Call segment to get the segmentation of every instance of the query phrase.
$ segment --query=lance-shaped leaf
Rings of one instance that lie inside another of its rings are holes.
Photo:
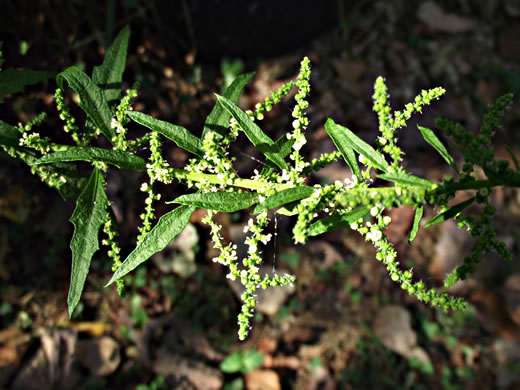
[[[427,142],[438,151],[438,152],[453,169],[458,173],[458,169],[454,160],[440,140],[431,129],[417,125],[417,126],[426,142]]]
[[[338,149],[350,168],[353,174],[355,174],[359,181],[361,180],[360,171],[355,154],[346,137],[342,127],[337,125],[333,120],[329,118],[325,124],[325,129],[328,134]]]
[[[375,167],[384,172],[388,171],[389,165],[381,153],[379,153],[371,146],[348,129],[340,125],[336,124],[330,117],[327,121],[329,123],[329,127],[333,127],[334,124],[337,128],[335,132],[337,138],[340,138],[343,145],[348,145],[358,153],[362,155]]]
[[[41,158],[32,164],[37,165],[58,162],[77,161],[102,162],[119,167],[119,168],[140,171],[146,171],[146,161],[139,157],[123,151],[92,147],[73,147],[66,150],[46,154]]]
[[[219,137],[223,137],[229,128],[230,113],[217,101],[211,112],[207,117],[205,123],[201,139],[203,140],[206,134],[211,131],[215,132]],[[254,73],[249,73],[238,76],[223,92],[223,96],[235,104],[237,104],[240,95],[246,85],[254,75]]]
[[[407,174],[403,172],[396,172],[394,173],[386,173],[377,175],[378,178],[400,184],[407,185],[417,186],[431,189],[435,184],[429,180],[415,176]]]
[[[92,79],[95,84],[103,90],[108,104],[113,110],[121,96],[122,78],[126,63],[127,50],[130,33],[128,25],[120,31],[120,32],[106,52],[103,63],[99,66],[93,68]],[[86,134],[94,134],[96,127],[91,120],[87,118],[85,129]]]
[[[292,146],[294,143],[294,138],[287,138],[287,134],[283,134],[275,143],[275,150],[279,150],[279,156],[284,160],[292,151]],[[265,164],[262,168],[260,175],[263,176],[269,176],[275,170],[276,166],[275,164],[268,160],[266,160]]]
[[[294,203],[287,205],[278,209],[275,213],[278,214],[288,216],[293,216],[298,214],[298,205],[297,203]]]
[[[310,226],[308,234],[310,236],[316,236],[328,232],[340,229],[348,226],[359,219],[362,218],[369,213],[369,207],[363,206],[348,212],[344,214],[338,214],[332,215],[317,221]]]
[[[259,195],[254,192],[211,192],[207,193],[198,193],[182,195],[172,201],[165,203],[175,203],[193,206],[198,208],[223,212],[233,212],[248,208],[257,203]]]
[[[419,205],[421,206],[416,207],[414,217],[414,219],[411,231],[409,237],[408,242],[411,244],[415,237],[419,229],[421,219],[422,219],[424,209],[423,205]]]
[[[105,97],[104,91],[99,87],[82,71],[76,67],[70,67],[56,76],[59,87],[63,89],[64,79],[79,96],[80,100],[79,106],[83,109],[95,126],[97,126],[109,141],[112,142],[112,138],[116,135],[114,129],[111,128],[112,113]]]
[[[292,138],[287,138],[287,134],[283,134],[275,143],[275,150],[279,150],[281,158],[284,158],[288,156],[293,151],[292,147],[296,139]]]
[[[518,173],[520,169],[520,166],[519,162],[517,158],[514,154],[512,150],[509,145],[505,145],[505,148],[508,153],[512,159],[513,162],[515,166],[515,169]]]
[[[157,223],[143,238],[136,248],[132,251],[113,275],[105,287],[113,283],[114,281],[123,277],[149,258],[156,253],[164,249],[178,234],[182,232],[188,223],[195,209],[194,207],[182,205],[162,216]]]
[[[434,225],[445,221],[452,218],[460,212],[462,211],[473,203],[476,197],[473,197],[465,201],[457,204],[451,207],[447,210],[433,217],[430,221],[425,224],[425,227],[429,227]]]
[[[9,68],[0,72],[0,103],[3,103],[3,95],[20,92],[24,90],[25,86],[35,84],[55,76],[55,73],[45,71],[29,70],[16,70],[12,68]]]
[[[9,147],[19,147],[19,139],[21,135],[20,131],[16,128],[12,126],[7,123],[0,120],[0,144]]]
[[[256,206],[252,214],[257,214],[265,210],[271,209],[279,206],[306,198],[310,196],[314,191],[313,187],[305,186],[299,186],[301,187],[288,188],[284,190],[278,192],[272,195],[267,198],[261,203]]]
[[[122,81],[122,76],[125,69],[129,36],[130,36],[130,30],[128,26],[125,26],[119,33],[110,46],[106,51],[103,62],[100,66],[94,67],[92,75],[93,82],[104,91],[105,97],[109,105],[112,105],[119,100],[121,95]]]
[[[224,97],[219,95],[216,95],[218,101],[235,119],[248,138],[253,144],[256,147],[270,160],[282,169],[288,169],[287,162],[281,157],[279,148],[275,145],[274,141],[261,130],[248,116],[248,115],[232,102]]]
[[[80,299],[93,254],[99,249],[98,235],[101,225],[105,222],[108,203],[107,197],[104,190],[104,183],[103,176],[98,169],[94,169],[87,184],[77,200],[76,207],[70,220],[74,225],[74,233],[70,245],[72,252],[72,265],[70,286],[67,300],[69,316],[71,316]]]
[[[177,146],[202,158],[204,154],[202,151],[201,143],[200,139],[192,134],[186,129],[180,126],[177,126],[165,121],[159,120],[149,115],[140,112],[128,111],[128,116],[136,122],[150,129],[158,132],[174,142]]]

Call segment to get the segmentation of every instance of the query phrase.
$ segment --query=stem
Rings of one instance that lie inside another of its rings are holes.
[[[53,144],[49,144],[50,149],[54,152],[60,151],[64,151],[75,147],[75,146],[61,144],[51,143]]]
[[[207,174],[195,172],[190,172],[183,169],[179,169],[173,168],[173,177],[178,180],[187,180],[195,182],[199,182],[204,181],[208,183],[215,184],[221,184],[223,180],[214,174]],[[239,187],[253,190],[260,191],[268,186],[272,186],[278,191],[280,191],[291,187],[291,184],[281,183],[266,183],[253,180],[247,179],[236,178],[231,185],[235,187]]]

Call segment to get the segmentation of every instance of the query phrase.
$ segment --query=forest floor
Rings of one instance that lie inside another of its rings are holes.
[[[271,288],[262,295],[249,339],[238,342],[236,319],[241,305],[221,266],[210,261],[215,256],[202,210],[197,211],[181,236],[126,278],[126,297],[119,297],[115,288],[102,288],[110,276],[110,262],[102,250],[95,256],[79,308],[69,321],[66,304],[70,273],[72,223],[67,222],[75,206],[39,182],[24,165],[11,160],[2,151],[0,162],[0,388],[31,389],[150,389],[348,389],[520,389],[520,249],[520,191],[498,187],[491,198],[497,210],[494,228],[513,254],[512,262],[493,254],[486,255],[475,274],[449,291],[468,300],[470,308],[463,312],[442,312],[416,301],[388,279],[384,266],[375,259],[375,250],[355,233],[344,228],[310,240],[305,246],[294,246],[291,233],[294,218],[274,215],[270,227],[278,239],[263,250],[265,267],[296,275],[294,288]],[[399,143],[405,152],[404,166],[416,175],[435,181],[454,173],[422,138],[416,124],[434,129],[434,119],[441,116],[459,122],[476,133],[489,104],[508,91],[520,97],[520,7],[515,0],[418,2],[365,0],[356,2],[339,1],[335,22],[312,40],[298,41],[286,54],[223,58],[205,55],[204,42],[196,41],[200,19],[192,18],[186,1],[177,18],[187,25],[178,34],[155,6],[136,1],[113,2],[114,12],[93,5],[84,9],[74,2],[62,4],[53,12],[29,1],[12,2],[5,14],[12,16],[0,29],[6,68],[11,66],[58,71],[79,63],[88,71],[101,62],[106,34],[129,24],[133,28],[125,78],[128,87],[139,80],[141,87],[133,108],[182,126],[199,135],[224,81],[242,72],[257,71],[238,104],[244,109],[251,108],[286,81],[296,76],[300,60],[307,55],[312,61],[311,93],[305,155],[310,159],[335,149],[323,126],[329,116],[372,144],[377,134],[377,117],[372,111],[373,82],[380,74],[386,78],[393,108],[401,107],[422,90],[442,85],[448,91],[399,133]],[[471,238],[452,221],[421,230],[412,245],[407,244],[414,210],[406,207],[387,211],[393,221],[386,233],[398,250],[401,261],[429,286],[441,286],[443,277],[460,262],[471,247]],[[144,177],[136,172],[110,173],[107,191],[120,227],[119,241],[125,255],[134,247],[144,196],[138,189]],[[5,98],[0,108],[0,119],[13,124],[30,120],[40,111],[48,112],[50,134],[56,136],[57,113],[53,105],[53,82]],[[520,101],[517,97],[494,138],[497,158],[511,160],[505,148],[506,144],[520,157]],[[288,97],[262,121],[262,130],[276,139],[291,127],[293,98]],[[244,138],[231,151],[237,158],[234,168],[244,176],[261,167],[260,156]],[[226,238],[242,246],[248,211],[218,216]],[[309,183],[326,183],[352,176],[346,164],[338,161],[312,176]],[[173,167],[181,167],[189,160],[187,153],[165,143],[163,150]],[[165,200],[185,190],[181,185],[160,188]],[[227,357],[238,365],[236,370],[222,370],[221,362]],[[425,222],[438,210],[426,209]],[[157,209],[159,216],[170,209],[165,204]],[[462,192],[456,200],[470,197]],[[242,43],[254,48],[255,41]]]

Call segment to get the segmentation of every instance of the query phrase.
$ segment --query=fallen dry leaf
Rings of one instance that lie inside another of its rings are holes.
[[[415,358],[424,363],[429,363],[430,359],[426,352],[417,345],[417,335],[411,326],[411,316],[405,308],[395,305],[390,305],[382,308],[378,313],[373,325],[373,330],[376,335],[386,347],[408,359]]]
[[[69,330],[56,330],[48,331],[43,329],[39,331],[41,347],[36,352],[34,356],[21,368],[13,382],[12,387],[16,389],[33,390],[49,389],[64,390],[72,389],[78,385],[80,380],[79,373],[73,364],[74,355],[77,341],[77,335]]]
[[[93,322],[86,321],[82,322],[70,322],[67,327],[81,333],[86,333],[94,337],[98,337],[103,335],[107,330],[108,324],[101,322]]]
[[[282,390],[279,377],[275,371],[271,370],[262,370],[258,369],[247,373],[245,376],[245,385],[247,390]]]
[[[113,339],[107,336],[97,338],[78,341],[75,355],[77,362],[85,368],[88,369],[91,375],[99,377],[107,376],[111,374],[116,370],[120,363],[121,359],[119,344]]]
[[[438,5],[432,1],[427,1],[420,4],[417,13],[417,18],[434,30],[451,33],[455,33],[466,32],[472,29],[475,23],[470,19],[456,15],[456,14],[446,12]]]

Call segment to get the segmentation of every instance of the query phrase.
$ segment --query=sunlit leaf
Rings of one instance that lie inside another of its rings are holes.
[[[172,211],[162,216],[157,223],[143,238],[136,248],[132,251],[113,275],[105,287],[111,284],[116,280],[121,278],[133,270],[139,265],[150,258],[154,254],[162,250],[179,234],[183,231],[195,209],[194,207],[182,205]]]
[[[377,177],[382,179],[400,184],[407,185],[418,186],[426,188],[432,188],[435,184],[429,180],[415,176],[407,174],[403,172],[397,172],[395,173],[386,173],[377,175]]]
[[[475,198],[474,196],[468,200],[457,204],[451,207],[447,210],[433,217],[430,221],[425,224],[425,227],[429,227],[439,223],[443,222],[452,218],[469,206],[474,202]]]
[[[63,151],[49,153],[33,163],[35,165],[45,164],[57,162],[78,161],[84,161],[93,162],[97,161],[106,163],[124,169],[128,169],[140,171],[146,171],[146,161],[139,157],[120,150],[116,150],[91,147],[73,147]]]
[[[241,373],[245,374],[261,366],[265,359],[264,355],[255,350],[244,350],[242,357],[242,366]]]
[[[353,174],[355,174],[359,181],[361,180],[360,171],[356,157],[353,149],[344,131],[344,128],[336,124],[333,120],[329,118],[325,124],[325,129],[328,134],[349,166]]]
[[[414,219],[411,231],[409,237],[408,242],[411,243],[414,239],[415,238],[420,226],[420,222],[422,218],[423,214],[424,208],[421,204],[420,206],[416,207],[414,217]]]
[[[112,115],[111,110],[106,100],[104,91],[99,87],[82,71],[76,67],[70,67],[58,74],[56,78],[58,84],[60,88],[64,88],[64,81],[66,81],[73,90],[79,95],[80,101],[79,105],[88,116],[95,126],[97,126],[111,143],[115,135],[115,130],[111,128],[111,123]]]
[[[324,218],[319,220],[311,225],[309,228],[308,236],[315,236],[320,235],[324,233],[336,230],[347,227],[354,222],[368,214],[370,208],[363,206],[348,212],[344,214],[335,214]]]
[[[458,169],[455,162],[454,158],[450,155],[446,148],[432,130],[428,128],[417,125],[417,126],[426,142],[427,142],[438,151],[438,152],[449,165],[453,167],[453,168],[458,174]]]
[[[231,115],[217,100],[212,110],[206,119],[201,139],[203,140],[206,134],[210,131],[214,131],[220,137],[224,136],[228,130],[229,126],[229,122]],[[237,104],[240,96],[244,88],[254,75],[254,73],[249,73],[238,76],[223,92],[223,96],[235,104]]]
[[[157,119],[149,115],[140,112],[128,111],[128,116],[136,122],[150,129],[158,132],[174,142],[177,146],[202,158],[204,154],[202,151],[201,143],[200,139],[192,134],[186,129],[180,126],[174,125],[168,122]]]
[[[378,153],[375,149],[348,129],[340,125],[336,124],[330,117],[327,121],[329,124],[329,128],[334,129],[335,136],[342,145],[348,145],[358,153],[362,155],[375,167],[386,173],[389,165],[382,154]]]
[[[279,206],[306,198],[310,196],[314,191],[313,187],[305,186],[301,186],[299,187],[289,188],[278,192],[270,196],[261,203],[256,206],[252,214],[257,214],[265,210],[271,209]]]
[[[122,84],[122,77],[126,64],[128,42],[130,35],[130,30],[128,26],[125,26],[120,32],[106,51],[102,65],[94,67],[92,75],[93,82],[104,91],[105,97],[109,105],[113,105],[120,99]]]
[[[264,355],[255,350],[246,350],[242,351],[236,351],[229,355],[221,362],[220,366],[220,370],[225,373],[235,373],[240,372],[245,374],[261,366],[265,359]]]
[[[235,119],[250,141],[270,160],[283,170],[288,168],[287,162],[280,156],[280,151],[272,139],[263,132],[258,125],[248,117],[248,115],[232,102],[224,97],[216,95],[219,102]]]

